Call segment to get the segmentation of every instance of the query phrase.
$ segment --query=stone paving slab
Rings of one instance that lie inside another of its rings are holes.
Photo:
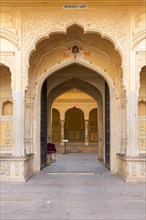
[[[42,220],[117,220],[146,220],[146,189],[144,183],[136,183],[132,184],[123,182],[117,175],[111,174],[107,168],[103,166],[102,162],[98,161],[96,155],[92,154],[83,154],[79,154],[57,155],[57,159],[56,163],[52,163],[50,166],[46,167],[37,174],[36,174],[24,184],[17,184],[15,183],[11,184],[1,183],[1,202],[0,204],[1,208],[0,219],[3,220]]]

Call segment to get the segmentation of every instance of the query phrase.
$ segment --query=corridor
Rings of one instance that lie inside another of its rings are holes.
[[[11,184],[1,183],[1,220],[7,220],[11,219],[19,220],[23,219],[28,220],[40,219],[51,220],[145,220],[145,205],[146,200],[145,195],[145,184],[131,184],[123,182],[117,175],[111,173],[107,168],[103,166],[103,163],[97,160],[97,154],[74,153],[69,154],[56,154],[56,162],[46,167],[27,181],[25,184]]]

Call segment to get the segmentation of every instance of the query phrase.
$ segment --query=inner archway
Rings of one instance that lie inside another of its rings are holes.
[[[93,120],[97,124],[97,111],[91,111],[97,108],[98,104],[98,100],[92,98],[88,91],[90,87],[90,93],[92,86],[76,78],[71,79],[65,82],[53,89],[53,90],[50,94],[50,100],[52,95],[57,95],[59,90],[66,87],[67,91],[57,97],[54,101],[52,105],[52,139],[57,146],[57,150],[62,152],[60,145],[62,145],[62,139],[68,139],[68,145],[70,145],[69,150],[71,152],[97,152],[97,148],[98,142],[97,138],[94,138],[95,132],[97,137],[97,130],[92,132],[93,128]],[[81,91],[82,87],[86,88],[86,92]],[[59,140],[57,136],[61,138]],[[90,126],[90,132],[89,130]],[[55,137],[56,135],[56,141]],[[89,147],[84,147],[87,146]]]

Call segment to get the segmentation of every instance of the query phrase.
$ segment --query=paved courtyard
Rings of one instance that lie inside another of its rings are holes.
[[[15,184],[1,183],[1,220],[7,220],[11,219],[16,220],[45,220],[119,220],[146,220],[146,191],[145,184],[142,183],[138,184],[131,184],[123,182],[117,175],[113,175],[103,166],[102,162],[98,161],[96,155],[92,154],[73,153],[71,154],[58,154],[56,162],[46,167],[39,173],[35,175],[24,184]]]

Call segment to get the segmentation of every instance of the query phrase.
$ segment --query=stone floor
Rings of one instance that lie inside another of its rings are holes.
[[[142,183],[138,184],[131,184],[123,182],[117,175],[113,175],[103,166],[102,162],[98,162],[96,155],[92,154],[80,154],[73,153],[71,154],[58,154],[56,162],[45,168],[39,173],[34,176],[24,184],[1,184],[1,220],[7,220],[11,219],[16,220],[45,220],[113,220],[142,220],[146,219],[146,191],[145,184]]]

